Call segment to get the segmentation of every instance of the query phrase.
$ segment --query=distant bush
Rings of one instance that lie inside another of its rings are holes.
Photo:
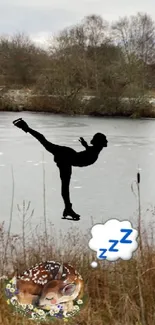
[[[85,114],[96,116],[112,116],[137,117],[155,117],[155,111],[152,106],[147,100],[143,99],[133,99],[111,98],[105,98],[99,97],[101,98],[93,98],[87,102],[85,109]]]
[[[16,103],[11,101],[11,99],[7,98],[0,97],[0,111],[22,111],[23,109],[24,108],[20,106]]]
[[[30,96],[28,100],[28,105],[27,109],[31,111],[42,111],[54,113],[74,114],[81,114],[83,111],[83,107],[80,100],[76,98],[71,98],[68,96],[64,96],[40,95],[38,94],[34,96]]]
[[[27,109],[31,111],[43,111],[48,112],[59,113],[60,111],[58,100],[54,97],[46,95],[45,96],[41,95],[37,94],[39,95],[34,96],[30,96],[28,100],[28,104]]]

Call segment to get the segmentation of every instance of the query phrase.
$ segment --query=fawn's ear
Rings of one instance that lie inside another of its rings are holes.
[[[69,296],[73,294],[75,290],[76,286],[75,284],[67,284],[61,291],[62,294],[66,296],[67,294]]]

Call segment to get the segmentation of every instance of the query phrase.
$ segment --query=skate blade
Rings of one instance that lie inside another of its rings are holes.
[[[81,218],[76,219],[78,218],[74,219],[76,218],[73,219],[72,217],[68,218],[70,217],[62,217],[61,219],[65,220],[74,221],[79,221],[80,219]]]
[[[18,122],[22,120],[22,118],[19,118],[13,121],[14,126],[17,122]]]

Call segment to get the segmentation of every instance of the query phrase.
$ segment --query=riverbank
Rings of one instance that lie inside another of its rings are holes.
[[[155,118],[155,98],[151,97],[135,98],[108,98],[91,96],[87,96],[67,97],[55,96],[47,94],[44,95],[39,93],[38,94],[34,93],[32,89],[6,89],[1,88],[0,95],[0,111],[11,111],[18,112],[22,111],[37,112],[46,112],[55,114],[78,115],[96,116],[103,117],[121,117],[138,118],[142,117],[149,118]]]

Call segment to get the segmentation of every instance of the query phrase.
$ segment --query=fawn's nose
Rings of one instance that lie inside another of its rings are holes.
[[[56,302],[57,302],[55,298],[52,298],[51,300],[51,304],[56,304]]]

